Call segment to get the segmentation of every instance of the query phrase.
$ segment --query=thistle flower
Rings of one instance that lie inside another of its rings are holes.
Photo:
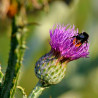
[[[43,84],[43,86],[51,85],[52,84],[56,84],[60,82],[63,78],[65,76],[66,68],[66,64],[70,61],[75,60],[82,57],[87,57],[88,53],[89,54],[88,50],[89,48],[88,43],[82,43],[80,47],[76,47],[76,45],[77,43],[74,44],[73,42],[75,38],[73,37],[78,35],[78,30],[79,29],[75,30],[75,26],[71,27],[71,25],[68,29],[68,25],[66,26],[57,25],[57,27],[50,30],[50,39],[51,51],[47,54],[41,57],[36,64],[35,69],[36,76],[38,77]]]
[[[44,88],[45,87],[49,86],[50,85],[59,83],[63,78],[65,75],[67,64],[70,61],[85,57],[89,54],[88,49],[89,51],[89,46],[87,42],[88,38],[88,36],[86,33],[87,38],[80,34],[84,34],[84,33],[79,34],[78,32],[78,28],[77,30],[75,30],[75,26],[73,24],[73,28],[72,26],[68,27],[68,25],[64,26],[58,25],[56,27],[54,26],[50,31],[50,44],[51,48],[50,52],[41,57],[37,62],[35,66],[35,73],[38,78],[39,78],[39,82],[36,87],[31,94],[31,95],[30,98],[31,98],[31,96],[39,96]],[[79,42],[81,41],[76,39],[78,35],[79,35],[82,38],[81,42]],[[83,40],[85,38],[87,39]]]
[[[53,51],[54,49],[54,52],[59,52],[59,55],[64,58],[67,59],[69,59],[71,62],[71,60],[75,60],[82,57],[87,57],[88,53],[89,54],[88,50],[89,48],[88,43],[85,43],[80,46],[81,47],[77,47],[75,46],[77,45],[73,44],[74,36],[77,36],[78,34],[78,30],[79,29],[75,30],[75,26],[73,25],[72,29],[71,26],[67,29],[67,26],[63,26],[57,25],[58,26],[54,29],[50,30],[50,44]]]

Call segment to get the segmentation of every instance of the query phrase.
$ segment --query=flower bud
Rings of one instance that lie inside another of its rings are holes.
[[[67,61],[65,62],[59,61],[57,57],[55,57],[53,53],[50,51],[49,53],[41,57],[37,62],[35,67],[35,71],[36,75],[40,80],[44,86],[47,86],[52,84],[56,84],[60,82],[63,78],[65,75],[66,69],[66,65]]]

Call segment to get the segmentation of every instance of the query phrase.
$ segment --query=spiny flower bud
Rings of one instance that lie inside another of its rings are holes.
[[[51,31],[50,29],[50,39],[51,51],[45,55],[40,58],[37,62],[35,67],[35,71],[36,75],[39,79],[43,86],[46,86],[59,83],[63,78],[65,76],[66,68],[66,64],[70,61],[83,57],[88,57],[86,56],[90,53],[88,51],[89,47],[87,42],[88,38],[88,36],[83,34],[82,32],[79,36],[78,30],[79,29],[75,30],[75,26],[71,27],[71,25],[68,29],[68,26],[63,26],[57,25],[57,27],[52,29]]]
[[[63,78],[65,76],[66,66],[67,61],[66,64],[64,61],[64,64],[61,60],[60,62],[56,56],[55,57],[52,51],[49,52],[49,53],[41,57],[37,62],[35,68],[35,72],[37,76],[43,84],[45,86],[51,85],[52,84],[56,84],[60,82]]]

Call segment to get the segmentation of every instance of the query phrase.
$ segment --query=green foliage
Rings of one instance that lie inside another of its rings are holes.
[[[98,56],[98,37],[97,39],[98,33],[98,6],[95,6],[98,4],[98,0],[72,0],[72,1],[69,6],[66,2],[62,1],[55,0],[55,2],[51,3],[50,4],[48,13],[44,12],[41,8],[41,10],[35,9],[34,8],[32,12],[32,5],[30,2],[30,6],[31,7],[27,8],[27,16],[28,22],[36,22],[40,24],[41,25],[32,25],[28,26],[28,32],[26,33],[27,39],[26,44],[27,48],[24,56],[23,65],[21,69],[20,76],[18,84],[24,88],[27,95],[29,95],[29,94],[36,84],[38,80],[35,75],[34,70],[35,64],[38,59],[43,55],[46,53],[48,53],[50,49],[48,41],[49,37],[49,30],[53,25],[54,24],[58,23],[67,24],[75,24],[77,28],[78,27],[80,28],[78,32],[86,31],[90,36],[89,40],[90,44],[90,58],[86,59],[81,59],[77,61],[70,62],[67,70],[65,79],[63,81],[56,85],[51,87],[45,91],[43,93],[39,98],[46,98],[50,97],[57,98],[57,97],[62,98],[66,98],[70,97],[71,98],[74,96],[77,98],[98,98],[98,92],[97,94],[98,84]],[[11,30],[10,19],[5,19],[7,20],[2,20],[0,23],[0,61],[2,64],[2,72],[5,73],[6,68],[8,64],[7,64],[10,46],[10,40]],[[16,94],[15,98],[22,98],[20,97],[19,97],[21,94],[18,95],[16,90]],[[17,35],[18,38],[21,35]]]

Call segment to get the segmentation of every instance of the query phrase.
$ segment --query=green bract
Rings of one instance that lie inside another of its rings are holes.
[[[56,58],[51,52],[41,57],[37,62],[35,67],[35,71],[36,75],[40,80],[42,82],[43,86],[46,86],[59,83],[63,78],[65,76],[66,68],[66,63],[62,63],[57,59],[59,58]]]

